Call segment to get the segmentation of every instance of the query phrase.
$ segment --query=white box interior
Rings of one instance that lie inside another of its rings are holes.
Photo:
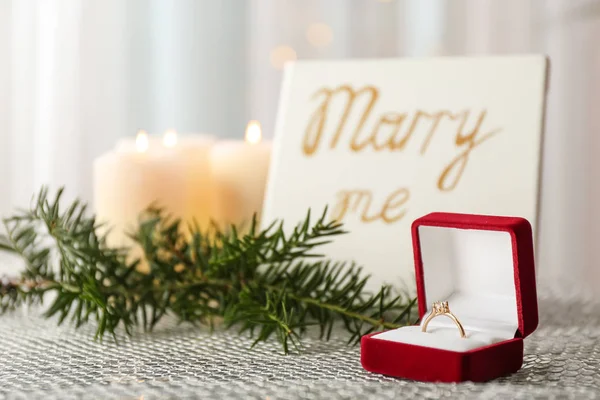
[[[458,330],[452,319],[440,315],[430,321],[427,332],[423,333],[420,326],[410,326],[388,331],[373,337],[378,339],[462,352],[513,338],[518,328],[518,318],[511,236],[508,232],[451,228],[427,226],[419,226],[419,232],[426,298],[428,310],[423,319],[430,313],[433,301],[448,301],[450,309],[462,323],[466,333],[466,338],[461,338]]]

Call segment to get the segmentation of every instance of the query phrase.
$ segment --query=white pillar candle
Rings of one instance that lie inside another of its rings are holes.
[[[208,230],[213,217],[212,203],[213,195],[213,187],[210,160],[210,150],[215,142],[214,137],[207,135],[182,135],[178,140],[178,144],[174,147],[178,158],[183,165],[183,171],[185,178],[185,185],[186,191],[184,209],[182,217],[185,223],[196,222],[203,231]]]
[[[164,208],[166,212],[178,218],[189,221],[193,218],[203,225],[207,224],[211,215],[210,203],[212,188],[208,152],[214,141],[212,137],[204,135],[191,135],[178,138],[174,132],[167,132],[162,139],[148,136],[145,132],[140,132],[135,140],[125,139],[118,142],[116,149],[97,158],[94,163],[94,203],[98,221],[105,224],[110,231],[108,237],[108,244],[112,246],[128,246],[133,244],[127,235],[135,229],[139,215],[151,204]]]
[[[246,132],[246,140],[230,140],[218,142],[212,147],[210,155],[214,187],[214,200],[215,220],[223,229],[232,224],[238,226],[249,226],[254,213],[261,213],[271,155],[272,146],[270,142],[262,141],[260,124],[256,121],[251,121],[248,125]]]

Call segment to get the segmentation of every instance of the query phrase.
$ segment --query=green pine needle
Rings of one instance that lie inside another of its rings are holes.
[[[274,337],[280,341],[284,352],[302,349],[300,338],[310,326],[317,326],[322,339],[328,340],[337,321],[349,332],[349,343],[357,343],[364,334],[385,329],[396,328],[410,323],[415,301],[402,296],[394,297],[386,286],[373,295],[365,289],[368,279],[359,266],[324,259],[317,250],[345,232],[339,223],[326,221],[327,210],[313,223],[310,212],[291,234],[284,233],[283,223],[275,223],[260,232],[254,217],[247,234],[241,234],[234,226],[227,232],[204,233],[195,223],[185,227],[190,234],[183,234],[184,227],[180,221],[171,218],[158,208],[150,207],[143,215],[133,238],[143,251],[143,259],[128,263],[126,250],[107,247],[105,236],[100,235],[95,218],[87,215],[85,205],[76,200],[63,211],[60,207],[61,190],[51,199],[47,189],[43,187],[30,211],[23,211],[3,220],[7,235],[0,237],[0,250],[14,253],[24,260],[27,268],[18,280],[0,280],[0,311],[4,312],[24,304],[41,304],[46,293],[55,292],[54,301],[46,308],[45,317],[58,316],[59,325],[68,319],[77,327],[93,321],[96,325],[96,340],[108,335],[115,337],[117,328],[122,326],[129,335],[136,326],[150,331],[165,315],[173,315],[180,321],[213,327],[223,320],[225,327],[237,327],[241,333],[251,333],[256,344]],[[141,261],[148,264],[150,272],[145,274],[136,268]]]

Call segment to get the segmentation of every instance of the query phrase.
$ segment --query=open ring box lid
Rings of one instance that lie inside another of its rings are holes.
[[[436,301],[449,301],[450,311],[462,322],[467,338],[461,338],[455,322],[443,315],[430,320],[426,333],[421,332],[421,325],[412,326],[366,335],[361,339],[361,363],[366,370],[392,376],[425,381],[457,382],[464,381],[486,381],[517,371],[523,363],[523,339],[537,329],[538,319],[532,229],[528,221],[522,218],[446,213],[432,213],[413,221],[412,232],[419,314],[422,323]]]

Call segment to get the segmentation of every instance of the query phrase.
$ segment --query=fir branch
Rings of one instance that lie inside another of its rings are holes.
[[[317,325],[322,339],[329,339],[337,321],[349,332],[349,343],[356,343],[363,334],[379,330],[395,328],[410,323],[414,302],[403,296],[392,296],[390,288],[384,287],[374,295],[365,290],[368,278],[358,266],[324,260],[317,250],[345,232],[339,223],[327,221],[326,211],[313,222],[310,213],[290,234],[286,234],[280,222],[260,231],[255,217],[247,234],[241,234],[234,226],[227,232],[204,233],[197,225],[184,227],[181,222],[168,216],[159,208],[151,207],[141,217],[137,231],[131,236],[143,251],[143,257],[133,262],[127,262],[127,250],[109,248],[94,217],[87,215],[85,205],[76,201],[63,211],[60,207],[61,190],[51,199],[45,187],[39,193],[31,209],[4,219],[6,236],[0,236],[0,250],[13,252],[23,259],[27,267],[19,280],[0,280],[0,312],[25,304],[41,303],[47,292],[55,292],[54,300],[44,315],[57,315],[59,324],[70,318],[77,327],[92,321],[96,323],[96,338],[102,339],[106,334],[113,335],[121,325],[129,335],[137,325],[149,331],[166,315],[174,315],[179,321],[212,326],[223,319],[226,327],[237,327],[255,337],[255,344],[274,336],[281,342],[284,352],[301,348],[300,338],[309,326]],[[140,264],[146,264],[150,271],[144,274],[138,268]]]

